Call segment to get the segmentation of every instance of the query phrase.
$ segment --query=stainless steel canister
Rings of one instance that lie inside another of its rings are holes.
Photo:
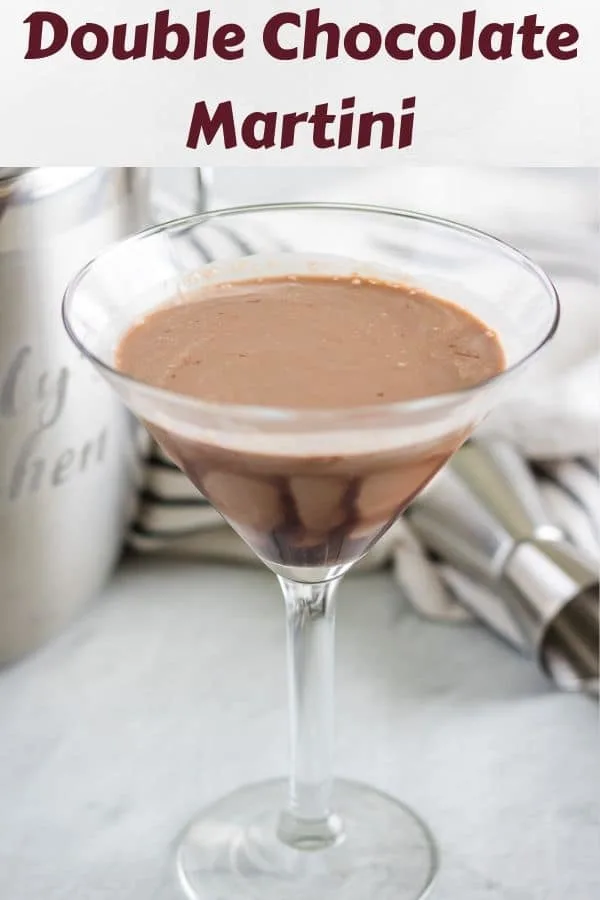
[[[76,352],[65,335],[60,316],[61,299],[69,278],[103,247],[151,222],[150,169],[45,167],[34,169],[0,169],[0,665],[16,659],[42,644],[95,595],[111,571],[118,556],[135,498],[135,429],[115,395]]]

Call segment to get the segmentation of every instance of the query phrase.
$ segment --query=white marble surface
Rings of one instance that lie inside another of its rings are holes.
[[[130,560],[121,567],[101,601],[54,643],[16,667],[0,672],[0,899],[10,900],[176,900],[180,895],[171,873],[168,847],[187,818],[204,803],[241,783],[285,771],[286,745],[283,614],[274,579],[265,572],[190,563]],[[338,771],[391,791],[418,809],[432,826],[442,848],[442,869],[431,900],[590,900],[599,894],[597,772],[597,713],[588,699],[554,693],[531,666],[478,627],[431,625],[403,609],[391,579],[383,574],[348,577],[341,591],[338,638]]]

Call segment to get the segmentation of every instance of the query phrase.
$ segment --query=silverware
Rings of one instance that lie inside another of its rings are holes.
[[[594,471],[592,460],[575,460],[564,460],[545,463],[538,463],[538,468],[551,480],[562,488],[586,512],[600,546],[600,483],[598,470]]]
[[[531,470],[512,446],[500,441],[476,441],[465,445],[409,510],[409,521],[430,552],[457,572],[452,584],[456,596],[498,633],[522,650],[528,650],[559,686],[572,689],[576,687],[593,694],[598,694],[598,569],[594,559],[565,540],[562,531],[547,517]],[[478,599],[477,590],[485,591],[485,600]]]

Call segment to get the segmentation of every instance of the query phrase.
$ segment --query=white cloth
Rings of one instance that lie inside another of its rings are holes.
[[[600,491],[597,466],[600,413],[600,304],[598,294],[597,261],[598,194],[592,170],[452,169],[405,167],[355,171],[330,194],[322,191],[305,198],[312,200],[335,200],[414,208],[474,225],[504,238],[533,256],[552,276],[561,297],[562,321],[556,338],[536,360],[521,383],[518,397],[506,403],[489,418],[484,428],[512,439],[528,459],[545,462],[539,488],[550,516],[578,546],[597,556],[600,544]],[[175,554],[243,563],[255,561],[252,553],[156,447],[148,459],[138,515],[129,538],[130,546],[141,552]],[[446,566],[432,563],[405,520],[399,521],[356,568],[362,570],[390,564],[401,590],[419,612],[433,619],[458,622],[471,618],[467,609],[455,599],[461,595],[460,577]],[[257,249],[268,247],[269,236],[260,235]]]

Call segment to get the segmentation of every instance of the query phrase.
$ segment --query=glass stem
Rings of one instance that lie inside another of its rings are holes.
[[[279,576],[286,607],[291,768],[288,806],[281,814],[279,824],[279,838],[296,849],[317,849],[331,845],[341,837],[341,822],[331,809],[334,711],[334,660],[335,594],[340,579],[314,584],[307,584],[290,581]]]

